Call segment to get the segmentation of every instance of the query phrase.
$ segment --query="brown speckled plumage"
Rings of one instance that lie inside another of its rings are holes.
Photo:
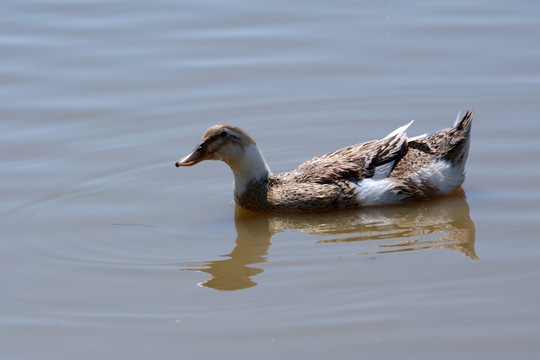
[[[356,185],[361,179],[373,176],[375,167],[402,157],[407,152],[407,143],[405,134],[401,133],[392,137],[381,140],[376,140],[344,148],[331,153],[319,156],[303,163],[295,170],[266,178],[252,184],[242,196],[236,199],[241,207],[254,210],[315,210],[350,207],[359,205],[355,195]]]
[[[411,175],[430,165],[433,159],[438,158],[448,160],[456,166],[464,166],[468,155],[473,111],[468,111],[462,119],[455,127],[443,130],[423,138],[409,142],[407,153],[399,162],[395,167],[389,177],[397,180],[401,180],[401,184],[396,187],[397,191],[407,195],[405,201],[419,200],[425,198],[438,195],[438,189],[434,187],[430,183],[423,181],[417,183],[411,180]]]
[[[385,138],[351,146],[311,159],[292,171],[274,175],[268,170],[267,174],[248,180],[245,187],[235,193],[235,200],[240,207],[253,210],[304,211],[351,207],[364,205],[358,193],[364,181],[371,180],[375,181],[380,180],[390,181],[392,188],[386,191],[395,195],[395,202],[403,202],[430,197],[446,192],[430,180],[431,173],[424,176],[423,172],[436,162],[443,160],[460,169],[462,178],[456,180],[456,186],[450,185],[452,192],[463,182],[463,168],[468,153],[472,111],[469,111],[456,126],[409,142],[404,131],[396,131]],[[235,161],[221,154],[215,155],[226,144],[217,140],[221,136],[227,136],[221,131],[224,127],[230,130],[232,139],[245,135],[247,139],[243,146],[256,145],[255,141],[241,129],[228,126],[214,126],[207,131],[200,146],[213,147],[214,150],[208,150],[212,156],[228,163],[235,173],[236,182]],[[199,161],[194,152],[189,156],[178,162],[177,166],[191,165]]]

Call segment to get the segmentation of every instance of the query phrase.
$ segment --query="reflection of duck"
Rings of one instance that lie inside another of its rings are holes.
[[[264,270],[248,265],[266,262],[266,256],[271,243],[270,241],[273,234],[271,234],[268,227],[269,223],[264,217],[251,219],[244,221],[238,219],[235,212],[235,225],[237,233],[236,245],[232,252],[222,256],[229,258],[222,260],[218,260],[207,262],[208,267],[202,268],[188,268],[185,270],[195,270],[205,272],[211,275],[211,278],[200,285],[218,290],[238,290],[251,287],[258,284],[250,279]]]
[[[207,130],[197,148],[184,158],[177,162],[176,166],[190,166],[207,159],[222,160],[230,166],[234,174],[234,197],[237,204],[245,209],[256,210],[316,210],[351,207],[365,205],[378,205],[402,203],[450,193],[457,189],[464,181],[464,168],[468,153],[472,115],[470,110],[453,128],[440,131],[430,136],[425,135],[414,138],[407,138],[405,131],[410,124],[397,129],[381,140],[375,140],[347,147],[328,154],[316,157],[302,164],[295,170],[277,175],[272,174],[253,138],[243,130],[233,126],[215,125]]]
[[[200,264],[189,268],[210,274],[211,278],[200,285],[219,290],[239,290],[257,285],[251,278],[264,270],[249,265],[266,262],[271,239],[277,233],[287,230],[309,233],[327,238],[317,241],[321,243],[335,243],[357,241],[371,241],[366,245],[374,249],[359,254],[361,255],[432,249],[446,249],[458,251],[473,259],[477,259],[474,248],[475,236],[475,226],[469,215],[469,209],[463,191],[460,191],[445,197],[396,206],[352,209],[335,212],[311,213],[257,213],[243,210],[238,207],[235,213],[235,223],[237,234],[236,246],[230,254],[224,255],[227,259],[207,262],[207,267],[200,268]]]

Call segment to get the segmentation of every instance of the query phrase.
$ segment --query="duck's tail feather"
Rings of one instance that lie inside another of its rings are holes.
[[[470,136],[473,114],[473,110],[469,110],[460,121],[455,124],[454,128],[449,130],[449,138],[444,142],[447,149],[445,156],[446,158],[456,164],[464,166],[468,156],[470,141]]]
[[[469,131],[471,127],[474,110],[469,110],[461,120],[459,122],[459,113],[454,126],[455,128],[460,131],[467,132]]]

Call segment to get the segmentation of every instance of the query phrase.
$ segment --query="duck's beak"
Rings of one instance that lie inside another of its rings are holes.
[[[206,142],[203,142],[197,146],[190,154],[183,158],[179,160],[175,163],[176,167],[185,166],[191,166],[196,164],[202,161],[212,159],[213,157],[213,153],[209,151]]]

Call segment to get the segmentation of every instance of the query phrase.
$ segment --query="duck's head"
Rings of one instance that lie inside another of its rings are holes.
[[[236,163],[245,157],[250,148],[257,147],[256,143],[252,137],[240,128],[228,125],[214,125],[205,132],[200,142],[194,150],[185,157],[176,162],[176,167],[185,166],[191,166],[205,160],[222,160],[234,168]]]

